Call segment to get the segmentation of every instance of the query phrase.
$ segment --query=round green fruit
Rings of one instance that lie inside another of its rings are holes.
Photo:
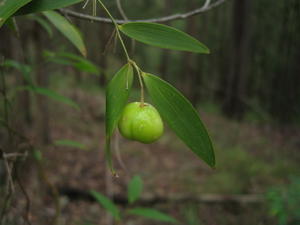
[[[125,106],[118,124],[119,130],[123,137],[132,140],[138,141],[144,143],[151,143],[157,140],[162,136],[164,128],[162,120],[157,110],[151,105],[146,103],[142,104],[139,102],[132,102]]]

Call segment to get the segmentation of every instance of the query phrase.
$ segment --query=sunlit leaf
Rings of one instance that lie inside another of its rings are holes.
[[[9,17],[13,15],[18,9],[27,4],[32,0],[3,0],[1,1],[0,2],[0,29],[1,27]]]
[[[86,53],[86,48],[80,33],[77,28],[73,25],[64,17],[58,13],[53,11],[45,11],[47,12],[43,12],[43,13],[50,21],[76,48],[80,51],[83,56],[86,56],[87,52]]]
[[[84,144],[71,140],[65,139],[61,139],[63,140],[58,140],[54,141],[54,144],[58,146],[64,146],[69,147],[76,148],[84,150],[86,149],[86,146]]]
[[[127,103],[132,84],[133,78],[133,70],[131,64],[127,64],[121,68],[112,79],[109,83],[106,90],[106,148],[106,158],[110,168],[114,172],[112,166],[111,157],[110,144],[110,140],[116,126],[120,118],[123,109]]]
[[[128,199],[129,203],[133,203],[134,202],[139,198],[143,188],[143,184],[142,180],[140,176],[134,176],[131,180],[128,185]]]
[[[132,23],[127,23],[119,26],[119,28],[123,33],[132,38],[143,43],[155,46],[162,48],[200,53],[209,53],[209,49],[203,44],[194,38],[187,34],[179,30],[172,27],[156,23],[134,22],[130,22]]]
[[[159,211],[155,210],[151,208],[135,208],[128,211],[129,214],[132,214],[144,217],[150,219],[159,221],[164,222],[174,223],[175,224],[179,222],[174,218],[166,214]]]
[[[108,198],[98,192],[92,190],[91,192],[90,190],[91,195],[96,199],[98,203],[102,206],[109,212],[110,212],[115,219],[120,220],[120,212],[117,206]]]
[[[75,4],[84,1],[82,0],[31,0],[33,1],[29,4],[21,8],[17,13],[17,15],[20,15],[33,13],[51,10],[61,8]],[[7,0],[10,1],[12,0]]]
[[[186,145],[198,156],[202,159],[209,165],[213,168],[215,165],[215,159],[213,147],[210,138],[206,129],[201,121],[198,113],[187,99],[175,88],[168,83],[164,81],[158,77],[150,74],[143,74],[143,76],[147,89],[152,100],[154,104],[157,108],[163,118],[168,124],[169,126]]]

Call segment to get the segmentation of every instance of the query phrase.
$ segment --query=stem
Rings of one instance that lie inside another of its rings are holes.
[[[141,89],[141,107],[145,106],[144,105],[144,86],[142,76],[143,71],[141,71],[141,69],[137,66],[135,62],[131,60],[130,62],[134,67],[136,70],[138,74],[138,77]]]
[[[103,1],[99,0],[98,1],[109,17],[113,23],[115,27],[117,35],[117,36],[119,39],[126,56],[127,60],[130,61],[130,58],[128,52],[126,48],[123,40],[119,31],[119,29],[118,25],[113,17],[110,13],[109,11],[102,2]]]

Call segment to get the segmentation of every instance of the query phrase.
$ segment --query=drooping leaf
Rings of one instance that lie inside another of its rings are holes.
[[[38,15],[34,14],[30,15],[29,14],[28,18],[34,20],[43,27],[46,32],[48,33],[49,37],[51,37],[52,39],[53,35],[53,32],[51,27],[48,21],[45,20],[45,19]]]
[[[120,118],[123,109],[127,103],[132,84],[133,78],[133,67],[129,64],[127,64],[121,68],[112,79],[109,83],[106,90],[106,148],[105,146],[106,152],[106,157],[108,164],[113,173],[115,173],[112,166],[110,146],[110,140],[116,126]]]
[[[29,4],[23,7],[15,14],[20,15],[21,15],[39,12],[51,10],[61,8],[75,4],[84,1],[82,0],[31,0],[33,1]],[[10,1],[12,0],[7,0]]]
[[[80,51],[83,56],[86,56],[87,52],[86,53],[86,48],[81,35],[77,28],[73,25],[64,17],[58,13],[53,11],[46,11],[42,13],[49,19],[49,20],[65,37]]]
[[[186,145],[198,156],[202,159],[209,165],[213,168],[215,165],[215,159],[213,147],[208,133],[201,120],[198,113],[189,101],[175,88],[168,83],[164,81],[158,77],[150,74],[145,73],[143,76],[147,89],[152,100],[154,104],[157,108],[161,115],[168,124],[169,126]]]
[[[174,223],[175,224],[179,222],[174,218],[166,214],[159,211],[155,210],[151,208],[134,208],[130,210],[129,209],[128,213],[144,217],[150,219],[159,221],[164,222]]]
[[[32,69],[31,68],[29,65],[20,63],[18,61],[7,59],[9,60],[6,60],[0,65],[4,67],[18,69],[16,70],[20,71],[24,78],[27,82],[29,85],[34,86],[34,83],[31,76]]]
[[[134,22],[130,22],[132,23],[127,23],[119,26],[119,29],[126,35],[134,39],[143,43],[151,45],[162,48],[200,53],[209,53],[209,49],[203,44],[196,39],[185,33],[179,30],[172,27],[156,23]]]
[[[20,37],[18,24],[17,23],[15,17],[11,17],[7,19],[5,23],[5,24],[16,36],[17,37],[19,38]]]
[[[86,149],[86,146],[84,144],[71,140],[65,139],[61,139],[63,140],[58,140],[54,141],[54,144],[58,146],[64,146],[69,147],[76,148],[84,150]]]
[[[131,180],[128,185],[128,199],[129,203],[133,203],[139,198],[143,188],[143,184],[142,180],[140,176],[134,176]]]
[[[1,1],[0,2],[0,28],[10,16],[11,16],[19,9],[23,6],[29,3],[32,0],[3,0]]]
[[[109,212],[111,213],[113,217],[117,220],[120,220],[121,216],[120,217],[120,212],[117,206],[108,198],[96,191],[93,190],[89,192],[97,201],[97,202]]]
[[[79,105],[69,98],[66,97],[59,94],[58,93],[46,88],[38,87],[27,87],[26,89],[35,93],[43,95],[48,97],[52,99],[60,102],[70,106],[78,110],[80,109]]]
[[[81,71],[89,73],[98,75],[100,72],[100,68],[90,61],[85,58],[82,57],[71,53],[65,52],[56,52],[44,51],[44,56],[48,58],[46,59],[52,62],[65,65],[69,65],[74,67]]]

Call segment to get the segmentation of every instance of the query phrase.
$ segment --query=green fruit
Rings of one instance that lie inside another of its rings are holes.
[[[145,103],[143,105],[139,102],[133,102],[126,105],[122,113],[120,120],[118,124],[119,130],[122,135],[123,136],[128,139],[135,140],[144,143],[151,143],[157,140],[162,136],[164,128],[162,120],[158,112],[152,105]]]

